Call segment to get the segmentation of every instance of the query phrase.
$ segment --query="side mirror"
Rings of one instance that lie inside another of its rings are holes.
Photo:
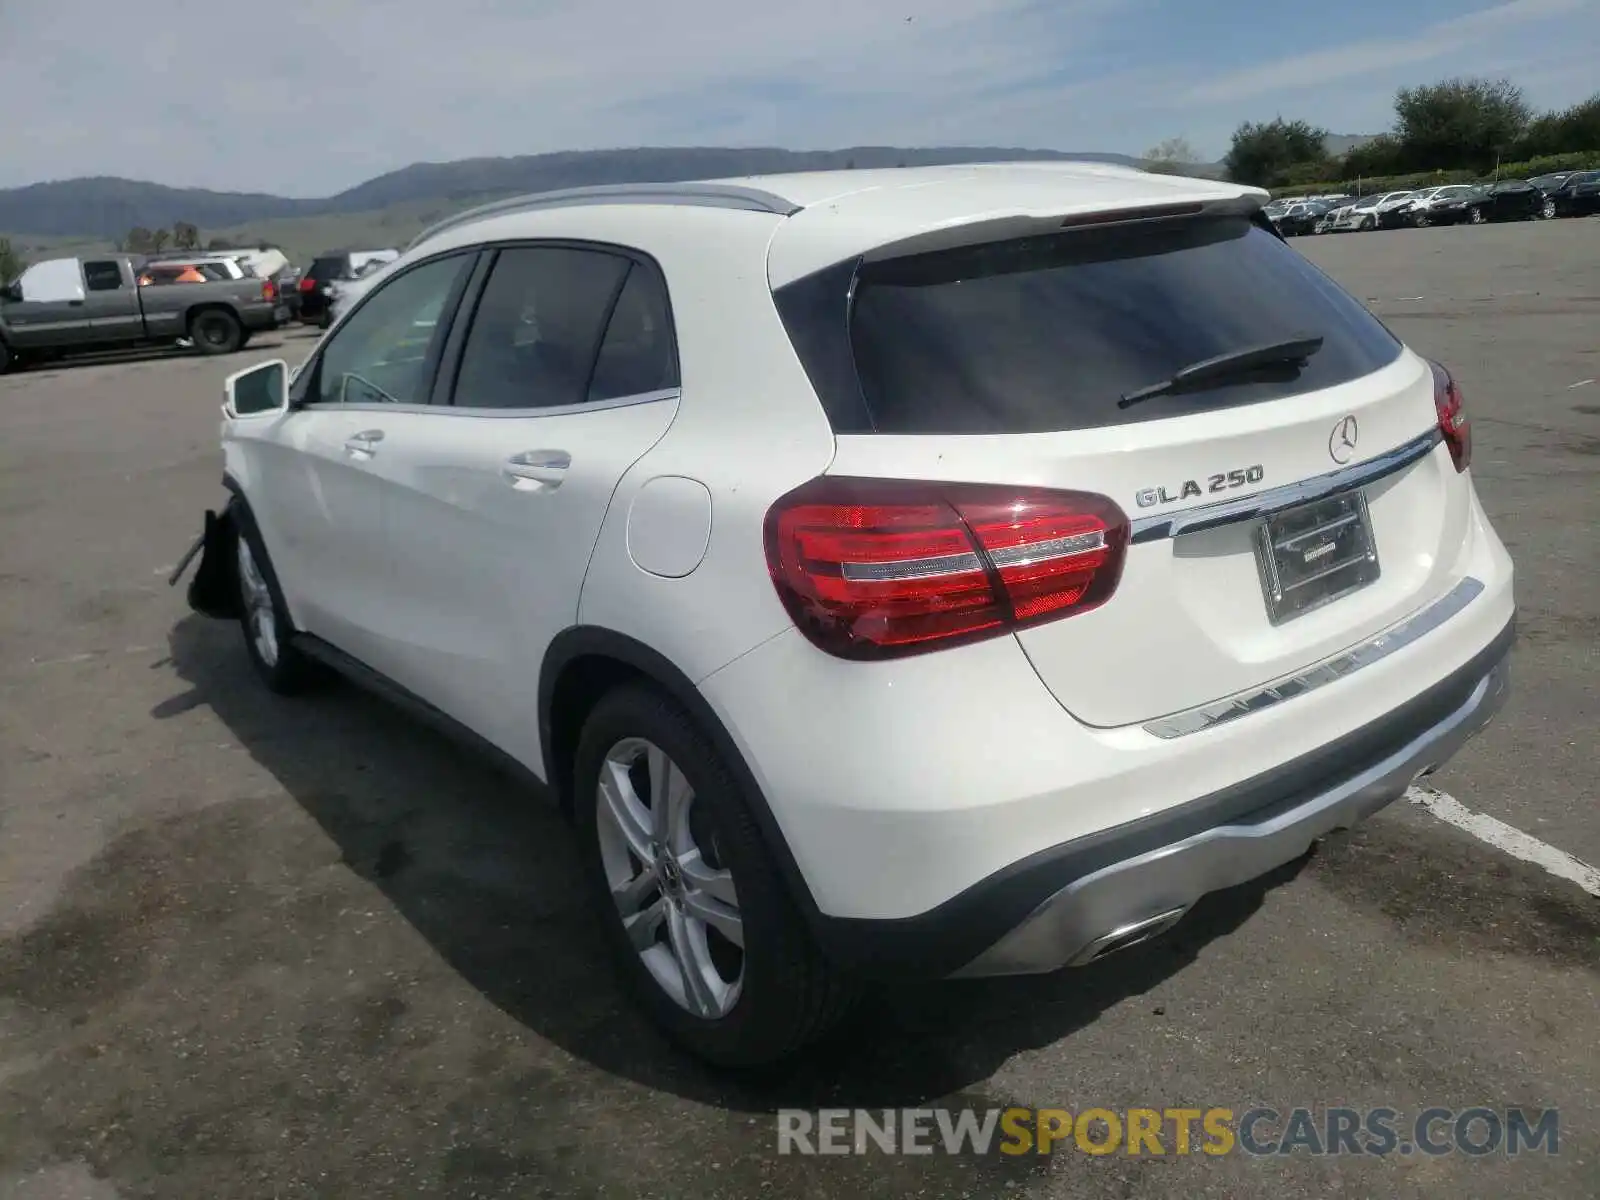
[[[284,360],[272,360],[230,375],[224,382],[225,400],[222,411],[227,418],[255,417],[280,413],[288,411],[288,366]]]

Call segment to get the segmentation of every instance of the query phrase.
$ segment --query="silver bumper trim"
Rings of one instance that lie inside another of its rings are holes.
[[[1295,807],[1255,824],[1222,824],[1172,844],[1109,866],[1075,881],[1049,897],[1012,930],[954,974],[957,978],[1044,973],[1096,957],[1110,938],[1157,922],[1164,930],[1174,910],[1186,910],[1205,894],[1253,880],[1302,855],[1315,840],[1337,829],[1349,827],[1399,798],[1415,779],[1439,767],[1490,722],[1509,692],[1509,655],[1495,663],[1456,710],[1381,761]]]
[[[1145,722],[1143,728],[1154,736],[1171,740],[1246,716],[1323,687],[1386,658],[1439,628],[1484,592],[1485,584],[1471,576],[1463,578],[1444,596],[1381,633],[1297,673],[1229,697]]]

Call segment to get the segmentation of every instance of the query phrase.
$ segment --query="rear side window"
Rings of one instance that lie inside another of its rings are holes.
[[[587,396],[588,401],[601,401],[676,388],[679,384],[667,298],[655,273],[635,262],[617,299],[595,365]]]
[[[499,254],[476,309],[463,351],[453,401],[461,407],[527,409],[569,406],[586,402],[592,373],[612,309],[617,303],[632,262],[620,255],[563,247],[508,248]]]
[[[90,291],[103,291],[116,290],[122,287],[123,283],[120,265],[114,261],[86,261],[83,266],[86,289]]]
[[[1397,359],[1402,346],[1375,317],[1277,236],[1243,216],[1067,232],[862,265],[855,281],[854,302],[779,296],[779,308],[812,378],[839,432],[1002,434],[1076,430],[1137,422],[1289,397],[1358,379]],[[1307,335],[1322,336],[1323,345],[1296,377],[1279,369],[1118,409],[1117,399],[1204,359]],[[793,316],[844,327],[846,310],[858,397],[840,395],[838,354],[827,351],[827,331],[794,329]]]

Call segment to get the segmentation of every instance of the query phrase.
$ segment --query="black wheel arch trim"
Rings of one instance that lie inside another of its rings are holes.
[[[611,659],[639,673],[685,709],[739,783],[743,796],[805,922],[821,940],[828,920],[820,912],[763,791],[732,736],[693,681],[667,657],[634,638],[603,626],[580,625],[567,628],[552,641],[541,667],[538,688],[538,721],[546,784],[569,813],[573,798],[563,794],[565,773],[555,754],[553,704],[557,686],[566,668],[585,657]]]

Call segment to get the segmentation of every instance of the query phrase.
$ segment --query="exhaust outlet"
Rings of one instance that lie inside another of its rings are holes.
[[[1184,905],[1111,930],[1090,942],[1070,961],[1069,966],[1082,966],[1142,943],[1160,935],[1177,923],[1187,911],[1189,906]]]

